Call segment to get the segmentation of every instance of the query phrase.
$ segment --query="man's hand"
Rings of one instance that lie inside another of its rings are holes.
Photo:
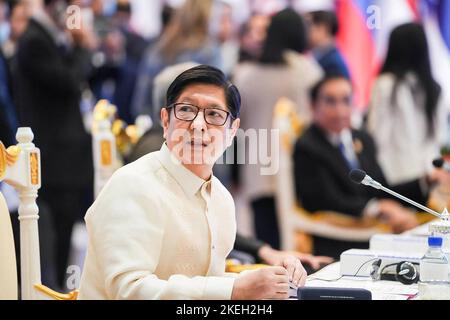
[[[429,184],[450,185],[450,172],[447,171],[443,169],[433,169],[427,176],[427,180]]]
[[[268,264],[276,266],[281,266],[285,267],[288,272],[289,279],[294,285],[299,286],[303,286],[306,280],[306,272],[300,261],[299,257],[295,253],[276,250],[267,245],[260,248],[258,254],[262,261]]]
[[[237,278],[234,283],[231,299],[234,300],[249,300],[272,299],[288,299],[289,297],[288,290],[289,292],[288,273],[284,267],[268,267],[245,273]]]
[[[299,258],[303,265],[309,265],[313,270],[317,270],[322,267],[331,263],[335,261],[332,257],[324,256],[317,256],[310,254],[302,253],[293,251],[289,253]]]
[[[391,200],[382,200],[379,202],[380,208],[380,217],[388,224],[393,228],[393,233],[400,233],[411,229],[418,226],[418,221],[416,216],[414,212],[405,208],[396,202]]]

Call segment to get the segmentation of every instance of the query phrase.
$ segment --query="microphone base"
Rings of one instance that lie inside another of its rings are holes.
[[[378,259],[381,259],[380,269],[386,265],[406,261],[413,263],[419,263],[423,253],[397,253],[393,252],[363,249],[350,249],[342,253],[340,257],[340,272],[341,276],[360,277],[370,277],[371,264]]]
[[[358,288],[348,288],[326,287],[303,287],[298,289],[298,293],[297,295],[299,300],[372,300],[372,294],[369,290]]]

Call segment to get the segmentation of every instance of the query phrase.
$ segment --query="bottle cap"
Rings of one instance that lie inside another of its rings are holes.
[[[428,245],[430,246],[434,246],[441,247],[443,241],[441,237],[434,237],[430,236],[429,238],[428,236]]]

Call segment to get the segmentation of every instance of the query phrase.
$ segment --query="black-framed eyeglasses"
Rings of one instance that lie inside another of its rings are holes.
[[[233,120],[233,117],[230,112],[219,108],[201,108],[195,105],[187,103],[175,103],[165,108],[168,109],[173,108],[175,117],[180,120],[185,121],[194,121],[201,109],[203,112],[205,123],[216,126],[223,126],[227,121],[230,116]]]
[[[352,97],[350,96],[339,97],[328,95],[322,95],[318,97],[327,105],[333,107],[337,106],[338,104],[342,104],[346,106],[351,106],[352,104]]]

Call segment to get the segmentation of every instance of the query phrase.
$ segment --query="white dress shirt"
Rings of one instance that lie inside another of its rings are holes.
[[[87,213],[85,219],[89,236],[89,243],[80,288],[80,299],[230,299],[235,278],[225,274],[225,261],[234,244],[236,232],[235,209],[232,197],[222,184],[214,176],[208,181],[203,180],[184,167],[170,152],[164,143],[161,150],[144,156],[138,160],[118,170],[111,178]]]

